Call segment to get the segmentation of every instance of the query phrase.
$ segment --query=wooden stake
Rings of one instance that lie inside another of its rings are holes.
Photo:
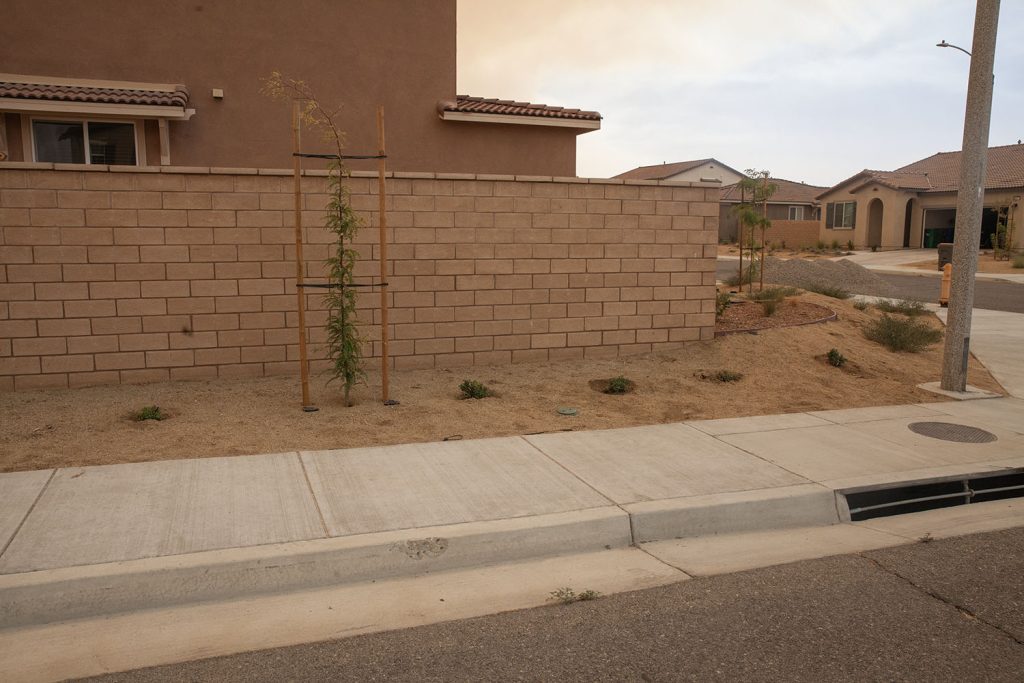
[[[306,338],[304,280],[301,210],[301,159],[298,155],[300,151],[300,103],[298,99],[293,99],[292,128],[294,183],[294,216],[296,255],[296,284],[298,315],[298,325],[302,402],[303,411],[312,412],[316,410],[310,400]]]
[[[388,274],[387,238],[386,195],[385,177],[386,169],[385,147],[384,112],[383,105],[378,105],[377,112],[378,151],[380,157],[378,161],[379,228],[379,249],[380,271],[381,343],[382,400],[385,405],[389,404],[389,354],[387,282]]]

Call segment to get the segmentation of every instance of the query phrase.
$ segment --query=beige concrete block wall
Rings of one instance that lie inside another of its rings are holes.
[[[815,246],[819,238],[819,220],[772,220],[771,225],[766,234],[766,241],[781,247],[784,243],[787,248],[799,248]]]
[[[222,377],[250,377],[298,372],[292,181],[286,170],[167,168],[150,170],[9,163],[0,167],[0,390]],[[718,185],[535,177],[397,173],[387,181],[391,268],[389,292],[392,365],[397,369],[617,356],[713,337]],[[332,236],[322,228],[327,182],[322,172],[304,177],[305,268],[310,281],[322,282]],[[359,237],[359,282],[378,281],[376,178],[366,173],[347,179],[353,204],[367,223]],[[362,289],[360,311],[368,356],[379,356],[379,295],[377,289]],[[322,292],[311,289],[308,322],[314,370],[324,367]]]

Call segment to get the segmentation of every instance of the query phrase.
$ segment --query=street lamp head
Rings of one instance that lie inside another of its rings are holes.
[[[956,45],[948,43],[944,38],[942,41],[936,44],[936,47],[947,48],[953,48],[960,51],[969,56],[971,56],[971,53],[965,49]]]

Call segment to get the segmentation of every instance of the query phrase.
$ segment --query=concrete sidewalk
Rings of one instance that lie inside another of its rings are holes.
[[[856,252],[848,256],[830,257],[822,260],[838,260],[845,259],[862,266],[866,269],[886,273],[935,278],[942,278],[942,271],[916,268],[904,264],[928,260],[936,258],[936,249],[924,249],[906,250],[899,250],[872,252],[868,251]],[[1015,283],[1024,283],[1024,272],[1016,273],[985,273],[979,272],[975,275],[976,280],[999,281]],[[738,261],[738,256],[726,255],[718,255],[718,261]],[[989,255],[981,258],[991,258]]]
[[[846,259],[870,270],[889,273],[941,278],[943,274],[937,269],[923,269],[912,267],[905,264],[931,260],[937,261],[937,249],[903,249],[897,250],[873,252],[869,251],[857,252],[850,256],[832,258],[831,260]],[[977,272],[976,280],[1004,281],[1016,283],[1024,283],[1024,272],[1014,273],[987,273]],[[991,255],[983,255],[980,259],[992,259]]]
[[[1024,336],[1024,315],[975,310],[972,349],[1014,396],[1004,398],[825,411],[645,426],[635,428],[342,450],[170,461],[0,474],[0,651],[0,679],[53,680],[461,618],[542,604],[549,592],[563,585],[615,593],[749,568],[909,543],[925,535],[936,537],[1024,525],[1024,500],[1002,500],[851,523],[843,490],[866,486],[951,479],[1024,467],[1024,378],[1018,356]],[[997,437],[988,443],[955,443],[922,436],[907,428],[916,421],[948,422],[982,428]]]
[[[656,425],[623,429],[329,451],[155,462],[4,474],[0,483],[0,628],[152,607],[541,558],[722,534],[834,525],[848,519],[838,489],[1024,466],[1024,400],[1006,398],[981,401],[894,406]],[[906,425],[923,420],[981,427],[998,437],[990,443],[950,443],[914,434]]]

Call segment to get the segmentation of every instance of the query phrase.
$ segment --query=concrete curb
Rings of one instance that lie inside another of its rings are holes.
[[[284,592],[493,564],[627,547],[631,544],[629,516],[617,507],[604,507],[565,513],[249,547],[23,573],[0,576],[0,629],[136,610]]]
[[[794,527],[831,525],[843,521],[837,510],[836,494],[832,489],[816,484],[800,484],[793,486],[636,503],[623,506],[631,515],[634,541],[638,543],[739,532],[747,532]]]

